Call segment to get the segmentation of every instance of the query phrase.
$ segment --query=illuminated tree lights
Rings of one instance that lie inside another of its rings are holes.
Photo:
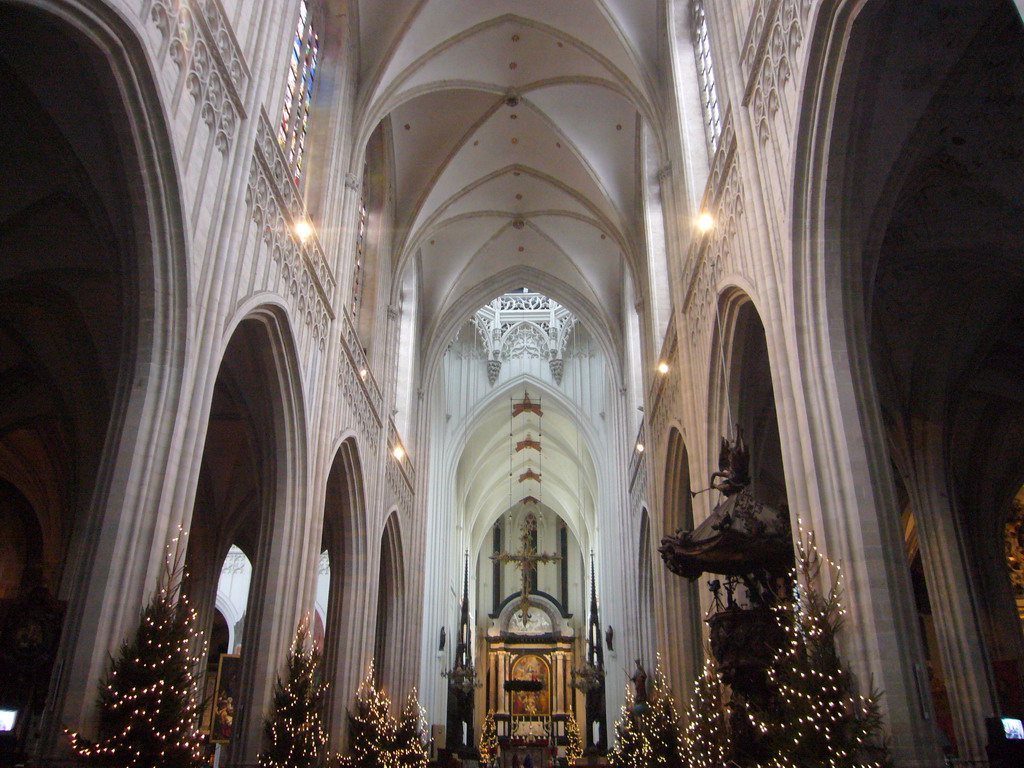
[[[857,694],[852,675],[843,666],[835,640],[845,612],[840,603],[840,573],[829,563],[830,590],[824,595],[818,587],[824,561],[810,536],[801,531],[797,549],[797,565],[792,575],[793,593],[774,610],[785,639],[767,670],[768,690],[764,701],[741,703],[754,729],[764,737],[765,757],[757,762],[757,768],[886,768],[892,764],[883,737],[878,691],[865,696]],[[721,768],[735,763],[746,750],[739,733],[733,733],[729,705],[725,704],[722,680],[713,660],[709,660],[695,685],[682,731],[663,675],[655,672],[651,705],[635,704],[635,692],[628,686],[621,719],[616,723],[617,743],[608,759],[616,768],[639,768],[649,766],[680,766],[684,768]]]
[[[693,694],[686,710],[685,724],[681,738],[681,763],[684,768],[718,768],[727,764],[732,755],[728,718],[722,695],[722,682],[715,661],[710,658],[706,661],[702,675],[696,680]]]
[[[201,735],[198,729],[199,706],[196,680],[193,673],[205,656],[205,647],[201,642],[195,613],[183,595],[179,596],[180,578],[168,576],[144,611],[134,637],[124,642],[117,657],[112,659],[110,671],[100,688],[98,736],[95,743],[69,731],[73,750],[89,765],[111,768],[197,768],[203,765]],[[203,649],[197,656],[192,650],[198,647]]]
[[[798,544],[796,571],[793,575],[794,595],[776,610],[787,640],[776,654],[768,672],[772,697],[763,710],[751,713],[754,724],[765,734],[773,757],[768,763],[769,768],[879,768],[890,764],[889,753],[881,738],[882,724],[877,692],[864,696],[856,694],[852,675],[844,669],[836,645],[836,636],[845,612],[840,603],[839,570],[830,566],[831,590],[823,595],[817,587],[822,561],[812,538],[801,531]]]
[[[627,686],[626,701],[621,710],[621,716],[616,725],[617,742],[609,757],[610,764],[616,768],[652,768],[659,766],[678,768],[681,764],[681,737],[678,715],[663,674],[656,670],[653,676],[654,690],[649,706],[641,705],[635,706],[635,695],[633,690]]]
[[[408,696],[395,730],[395,739],[393,749],[397,765],[407,768],[426,768],[428,757],[426,746],[423,738],[426,731],[426,720],[414,689]]]
[[[385,691],[374,683],[373,663],[358,688],[354,708],[349,711],[349,749],[346,755],[335,758],[334,764],[342,768],[425,768],[428,758],[426,745],[423,737],[425,726],[423,715],[414,691],[409,695],[398,722],[390,714],[391,701]]]
[[[479,744],[479,749],[482,765],[488,765],[497,757],[498,743],[496,726],[492,712],[488,711],[481,728],[481,732]]]
[[[328,737],[322,721],[322,711],[327,685],[320,680],[320,654],[309,640],[308,625],[304,621],[297,632],[288,656],[286,678],[283,682],[279,676],[275,689],[272,714],[265,726],[268,748],[259,755],[259,768],[313,768],[321,764]]]
[[[570,766],[583,755],[583,746],[578,725],[573,712],[570,709],[566,724],[566,736],[567,740],[566,751],[566,757]]]

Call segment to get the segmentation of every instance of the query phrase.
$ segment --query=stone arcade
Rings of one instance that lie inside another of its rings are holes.
[[[469,756],[487,712],[493,713],[507,766],[517,749],[539,768],[562,750],[569,711],[592,749],[607,748],[635,659],[653,672],[658,655],[678,701],[685,701],[710,638],[719,649],[740,643],[721,617],[738,587],[723,576],[715,593],[666,569],[658,549],[675,551],[674,567],[697,575],[735,495],[703,488],[718,465],[721,436],[746,440],[749,497],[775,515],[783,553],[800,523],[845,573],[844,655],[858,680],[881,689],[886,732],[898,767],[985,760],[991,717],[1024,717],[1024,32],[1020,1],[978,0],[0,0],[0,763],[28,756],[34,765],[71,764],[65,729],[95,732],[97,685],[163,573],[166,548],[180,535],[189,593],[211,647],[201,681],[220,766],[255,766],[271,692],[297,625],[308,616],[330,685],[325,712],[332,750],[345,747],[347,709],[370,662],[395,701],[417,687],[437,748]],[[535,569],[510,563],[525,529]]]

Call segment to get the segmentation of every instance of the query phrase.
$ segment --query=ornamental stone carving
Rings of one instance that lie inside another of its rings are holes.
[[[180,72],[185,72],[186,88],[194,100],[200,115],[214,138],[214,144],[222,154],[229,150],[241,121],[246,115],[241,95],[248,86],[250,75],[227,18],[218,0],[204,0],[188,3],[177,0],[152,0],[151,4],[143,3],[143,15],[160,33],[162,45],[157,58],[169,56]]]
[[[736,241],[744,211],[744,199],[743,186],[736,153],[736,140],[730,112],[724,121],[722,139],[715,157],[704,198],[704,208],[714,216],[717,225],[701,241],[693,269],[688,280],[689,285],[683,307],[690,333],[691,346],[700,349],[710,338],[710,318],[717,304],[717,288],[725,264],[735,268],[734,259]]]
[[[285,160],[265,115],[261,112],[246,197],[253,222],[262,236],[264,244],[270,248],[285,286],[285,296],[290,298],[297,313],[311,330],[319,349],[324,349],[328,327],[335,316],[329,297],[334,291],[335,281],[318,240],[314,237],[303,243],[294,232],[294,222],[306,215],[289,175],[284,175]]]
[[[339,356],[338,371],[338,387],[343,396],[343,401],[351,412],[347,415],[355,424],[364,444],[368,447],[371,454],[375,454],[380,441],[380,434],[382,423],[377,411],[373,407],[368,393],[354,365],[350,355],[343,354]]]
[[[488,379],[491,385],[496,383],[503,360],[527,358],[547,360],[554,381],[560,386],[564,369],[564,351],[577,320],[569,310],[551,299],[538,293],[516,293],[499,296],[476,312],[471,321],[479,334],[487,364]]]
[[[764,145],[771,140],[771,124],[782,102],[781,90],[794,79],[800,49],[806,36],[806,28],[812,0],[757,0],[746,35],[740,62],[746,84],[742,104],[753,109],[759,139]]]

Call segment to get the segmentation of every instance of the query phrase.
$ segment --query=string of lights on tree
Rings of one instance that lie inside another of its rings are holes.
[[[384,689],[375,683],[374,666],[372,661],[366,675],[358,687],[354,706],[349,712],[349,746],[347,754],[333,759],[333,764],[341,768],[425,768],[428,757],[424,735],[426,723],[414,689],[410,694],[398,721],[390,714],[391,701]]]
[[[99,690],[97,738],[93,741],[76,732],[68,732],[74,752],[88,764],[108,768],[197,768],[206,764],[202,755],[202,737],[198,725],[200,711],[195,671],[206,656],[206,645],[198,625],[196,613],[181,590],[183,572],[172,564],[169,554],[166,572],[132,637],[124,642]],[[170,545],[176,548],[180,535]]]
[[[767,766],[771,768],[878,768],[889,765],[889,754],[881,738],[882,722],[877,691],[865,696],[857,695],[851,674],[844,668],[836,644],[836,635],[846,612],[840,601],[840,571],[819,554],[813,536],[800,528],[797,547],[797,563],[792,578],[794,586],[792,598],[780,604],[776,611],[787,640],[776,654],[768,670],[768,678],[774,700],[768,707],[752,713],[755,725],[767,736],[773,756]],[[827,593],[823,595],[818,586],[823,564],[828,566],[831,585]]]
[[[660,671],[660,663],[652,678],[654,691],[649,695],[650,703],[638,702],[634,690],[627,685],[625,703],[622,707],[620,719],[615,724],[617,739],[616,745],[608,757],[610,764],[616,768],[653,768],[657,766],[668,768],[678,768],[681,764],[681,739],[679,717],[664,675]]]
[[[329,736],[321,719],[327,684],[320,680],[320,655],[309,637],[308,621],[303,621],[297,631],[288,655],[286,679],[278,678],[273,699],[273,712],[265,726],[268,748],[259,755],[259,768],[312,768],[321,764]]]
[[[892,764],[884,740],[878,693],[858,694],[851,674],[843,666],[835,640],[845,612],[841,604],[841,573],[818,552],[813,536],[800,528],[797,546],[797,564],[791,576],[792,593],[775,608],[775,616],[786,638],[767,671],[768,699],[747,709],[754,725],[765,738],[768,757],[758,768],[884,768]],[[734,760],[740,746],[733,741],[721,677],[713,659],[709,658],[692,694],[682,731],[663,675],[656,671],[650,705],[636,702],[636,694],[628,686],[621,718],[616,724],[617,743],[608,760],[618,768],[670,765],[685,768],[720,768]],[[823,594],[819,586],[823,566],[828,566],[829,590]]]
[[[490,765],[497,756],[498,748],[498,740],[496,727],[493,712],[488,711],[482,724],[479,745],[479,750],[481,757],[481,765]]]
[[[565,749],[566,757],[570,765],[583,756],[583,746],[577,721],[571,708],[568,713],[565,729],[566,737],[567,741]]]
[[[728,764],[732,754],[732,749],[728,719],[722,695],[722,682],[715,660],[709,656],[706,660],[703,672],[695,682],[694,690],[685,713],[685,724],[681,734],[681,755],[683,768],[719,768]]]

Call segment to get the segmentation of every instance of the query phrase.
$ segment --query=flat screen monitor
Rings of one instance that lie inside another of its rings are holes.
[[[1024,723],[1021,719],[1013,718],[1001,718],[1002,725],[1005,738],[1009,740],[1024,740]]]
[[[18,712],[17,710],[4,709],[0,709],[0,733],[10,732],[14,730]]]

